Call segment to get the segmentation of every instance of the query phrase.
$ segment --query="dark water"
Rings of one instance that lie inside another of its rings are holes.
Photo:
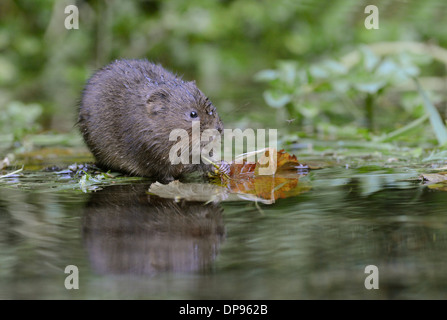
[[[311,190],[296,197],[278,200],[275,204],[266,205],[243,201],[214,204],[179,202],[147,195],[148,182],[142,181],[124,185],[110,186],[96,192],[84,193],[74,187],[60,188],[66,181],[56,181],[54,173],[24,172],[20,177],[0,179],[0,299],[288,299],[445,299],[447,295],[447,196],[445,192],[429,189],[413,178],[418,176],[417,170],[408,168],[388,169],[377,167],[361,167],[354,169],[335,167],[313,171],[302,180],[312,186]],[[79,290],[67,290],[64,285],[67,275],[64,271],[67,265],[75,265],[79,271]],[[377,265],[379,289],[366,290],[365,285],[367,265]]]

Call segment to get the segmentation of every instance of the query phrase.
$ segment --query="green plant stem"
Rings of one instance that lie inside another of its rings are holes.
[[[374,121],[373,117],[374,117],[373,111],[374,103],[374,95],[368,93],[365,99],[365,104],[366,116],[367,126],[370,132],[373,132],[374,128]]]
[[[400,128],[396,130],[384,135],[376,140],[374,141],[380,142],[384,142],[389,141],[407,133],[408,132],[419,126],[428,119],[429,119],[429,115],[428,114],[424,114],[423,116]]]
[[[422,98],[424,106],[428,115],[429,115],[430,120],[433,130],[440,145],[443,145],[447,143],[447,130],[435,106],[431,102],[428,97],[426,93],[421,86],[419,82],[416,78],[413,78],[419,93]]]
[[[289,119],[294,119],[296,116],[294,107],[292,103],[287,103],[286,106],[285,105],[288,115]]]

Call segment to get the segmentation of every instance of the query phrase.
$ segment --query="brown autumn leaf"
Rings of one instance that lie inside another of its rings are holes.
[[[443,172],[434,173],[426,174],[422,174],[421,177],[424,182],[424,184],[426,184],[428,188],[433,189],[440,191],[447,191],[447,172],[443,171]]]
[[[291,178],[271,176],[254,176],[241,180],[231,180],[227,186],[231,193],[248,194],[254,195],[256,197],[264,199],[273,202],[278,199],[291,197],[309,191],[311,187],[307,184],[299,183],[298,174],[296,178]]]
[[[283,149],[277,152],[275,149],[267,149],[257,162],[249,162],[245,160],[241,163],[237,163],[235,162],[229,163],[229,171],[227,175],[224,174],[218,170],[217,174],[211,178],[220,178],[223,184],[230,178],[234,180],[244,179],[256,175],[275,175],[293,172],[298,172],[302,173],[302,170],[308,170],[310,166],[300,164],[295,155],[291,155],[283,150]],[[274,170],[267,170],[261,171],[261,169],[266,169],[272,161],[276,161],[276,166],[272,166]]]
[[[231,193],[247,194],[270,201],[272,204],[276,199],[285,198],[297,195],[310,189],[309,186],[299,182],[299,177],[307,172],[302,170],[307,170],[308,166],[300,164],[295,155],[291,155],[283,150],[277,151],[273,149],[266,149],[257,162],[249,162],[245,161],[241,164],[235,163],[230,163],[230,169],[228,175],[218,174],[217,181],[222,185],[227,187]],[[276,162],[276,167],[268,165]]]
[[[445,181],[447,180],[447,172],[437,172],[439,173],[422,174],[421,176],[423,180],[426,184],[432,184],[440,182]]]
[[[305,183],[299,182],[299,178],[304,174],[303,169],[308,169],[307,165],[301,165],[295,156],[287,153],[282,150],[278,152],[275,150],[268,150],[260,157],[260,161],[254,162],[243,161],[242,163],[230,163],[228,168],[224,170],[217,169],[217,173],[211,177],[213,184],[200,184],[182,183],[178,181],[174,181],[166,185],[157,182],[151,185],[149,192],[161,197],[179,200],[211,202],[232,201],[240,201],[240,200],[260,202],[266,204],[272,204],[278,199],[291,197],[309,191],[311,187]],[[276,156],[277,166],[277,170],[271,174],[260,174],[259,167],[268,160],[273,160]]]
[[[257,163],[245,162],[241,164],[235,163],[231,163],[230,166],[230,170],[228,176],[233,179],[242,179],[249,176],[253,176],[254,173],[256,168]]]
[[[176,201],[186,200],[186,201],[211,202],[217,203],[225,201],[241,201],[239,200],[259,202],[266,204],[271,204],[274,202],[251,194],[245,193],[232,192],[226,187],[218,186],[207,183],[183,183],[177,180],[176,180],[166,184],[162,184],[158,182],[152,183],[147,193],[164,198],[174,199]]]
[[[431,184],[427,186],[428,188],[440,191],[447,191],[447,183],[434,183],[432,184]]]
[[[305,165],[300,164],[295,155],[290,155],[292,154],[286,153],[283,149],[277,152],[273,149],[268,149],[258,161],[256,165],[255,172],[257,174],[261,173],[258,171],[263,168],[267,168],[272,161],[276,161],[276,171],[269,171],[273,174],[279,174],[288,171],[300,169],[307,169],[309,168]]]

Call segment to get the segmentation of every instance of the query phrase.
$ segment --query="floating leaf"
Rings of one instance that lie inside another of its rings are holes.
[[[273,150],[267,150],[264,154],[258,161],[255,171],[256,174],[259,174],[259,170],[268,166],[263,164],[271,163],[271,161],[276,161],[276,171],[271,173],[272,175],[281,173],[287,171],[291,170],[304,169],[308,169],[308,167],[299,163],[295,155],[291,155],[287,153],[283,150],[277,152]],[[273,151],[277,154],[273,157],[271,155]]]
[[[443,172],[424,174],[421,175],[421,178],[428,187],[428,188],[433,189],[440,191],[447,191],[447,171],[443,171]]]
[[[445,183],[436,183],[428,185],[428,188],[433,189],[440,191],[447,191],[447,184]]]
[[[217,186],[217,185],[202,183],[204,184],[196,183],[183,183],[177,180],[165,185],[158,182],[152,184],[149,189],[148,193],[164,198],[173,199],[176,201],[184,200],[189,201],[208,202],[237,201],[241,201],[239,200],[260,202],[266,204],[272,204],[274,201],[264,199],[251,194],[237,191],[233,192],[227,187]]]
[[[308,169],[308,167],[300,164],[295,155],[291,155],[282,150],[278,152],[273,149],[267,149],[259,159],[255,165],[247,163],[244,166],[235,168],[230,173],[231,180],[229,182],[228,186],[231,192],[236,192],[241,193],[252,194],[256,196],[273,202],[277,199],[284,198],[297,195],[310,189],[309,186],[304,186],[299,184],[299,178],[301,169]],[[292,176],[282,176],[282,174],[292,173]],[[276,166],[270,165],[276,162]]]
[[[291,197],[310,190],[310,186],[299,182],[300,176],[307,173],[308,166],[300,164],[295,155],[291,155],[282,150],[278,152],[274,149],[265,149],[257,152],[243,155],[243,159],[255,154],[262,154],[257,162],[249,162],[245,160],[241,163],[231,163],[224,166],[215,165],[216,171],[211,177],[212,184],[188,183],[182,183],[176,180],[166,185],[157,182],[152,184],[149,189],[149,193],[165,198],[180,200],[207,202],[214,202],[242,200],[254,201],[269,204],[274,203],[276,199]],[[270,161],[275,161],[276,165],[275,170],[262,172]]]
[[[158,182],[151,184],[149,189],[149,193],[154,194],[163,198],[169,198],[177,200],[183,199],[189,201],[212,202],[219,202],[223,201],[228,198],[228,192],[227,188],[211,184],[189,183],[182,183],[177,180],[165,185]]]
[[[300,164],[295,155],[291,155],[283,150],[278,151],[269,148],[256,153],[262,153],[257,162],[250,162],[246,160],[242,163],[229,163],[230,169],[227,175],[219,174],[214,179],[215,183],[217,181],[222,185],[227,187],[230,193],[242,194],[255,196],[255,199],[263,199],[272,203],[277,199],[281,198],[285,198],[297,195],[310,189],[308,185],[299,184],[299,176],[306,174],[309,167],[305,165]],[[254,154],[244,155],[247,157]]]
[[[250,194],[263,199],[268,200],[272,203],[274,203],[276,199],[292,197],[310,190],[310,186],[306,184],[299,184],[299,174],[294,178],[270,176],[252,176],[242,180],[231,180],[228,186],[231,193]]]
[[[438,172],[440,173],[422,174],[422,178],[426,183],[427,184],[431,184],[447,181],[447,172]]]
[[[241,164],[234,163],[230,164],[230,169],[229,176],[233,179],[242,179],[248,176],[252,176],[254,174],[256,167],[256,163],[245,162]]]

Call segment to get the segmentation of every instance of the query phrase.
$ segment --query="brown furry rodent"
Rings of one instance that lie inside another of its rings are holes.
[[[86,84],[80,106],[78,123],[85,142],[97,160],[97,165],[103,168],[132,175],[151,177],[163,182],[171,181],[191,172],[206,172],[212,169],[209,164],[171,164],[169,157],[169,150],[177,141],[169,141],[170,132],[174,129],[185,129],[188,133],[191,142],[192,122],[199,120],[201,133],[206,129],[216,129],[220,134],[223,129],[223,124],[215,108],[209,100],[197,87],[194,82],[186,82],[165,69],[146,60],[116,60],[95,73]]]

